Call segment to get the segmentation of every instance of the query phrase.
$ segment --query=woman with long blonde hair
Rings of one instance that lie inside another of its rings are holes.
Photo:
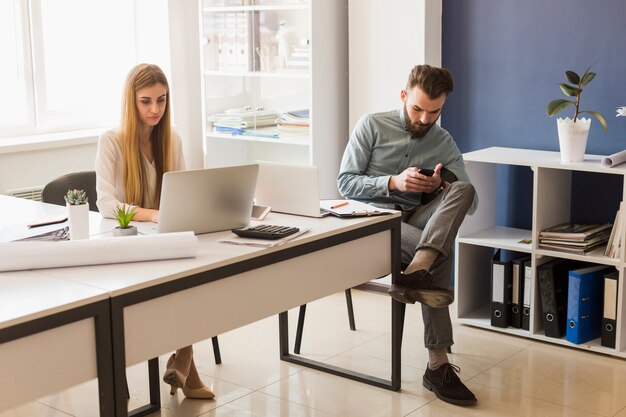
[[[185,169],[181,138],[171,128],[169,86],[166,76],[158,66],[150,64],[139,64],[132,69],[127,77],[123,93],[121,123],[119,128],[105,132],[99,139],[95,165],[96,175],[97,207],[104,217],[112,218],[114,210],[122,204],[128,204],[137,208],[134,220],[158,222],[159,206],[163,173]],[[215,397],[213,392],[204,385],[197,371],[193,358],[193,351],[191,345],[178,350],[169,358],[163,380],[172,386],[171,393],[175,395],[177,388],[182,388],[186,397],[206,399]]]

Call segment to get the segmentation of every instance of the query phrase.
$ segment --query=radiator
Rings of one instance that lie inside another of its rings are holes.
[[[36,186],[36,187],[8,190],[7,194],[11,196],[37,201],[41,201],[42,192],[43,186]]]

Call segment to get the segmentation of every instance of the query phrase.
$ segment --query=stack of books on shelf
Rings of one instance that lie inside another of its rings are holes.
[[[249,106],[244,106],[246,107],[229,109],[221,113],[215,113],[208,116],[208,121],[212,123],[214,127],[226,127],[244,129],[255,128],[269,126],[275,126],[280,113],[269,110],[254,110]]]
[[[621,202],[618,211],[617,211],[614,223],[607,245],[604,255],[608,257],[617,258],[619,257],[621,245],[622,245],[622,233],[619,231],[622,229],[623,217],[623,202]]]
[[[281,137],[294,136],[303,137],[309,136],[310,123],[309,114],[309,109],[302,110],[283,112],[278,120],[278,130]]]
[[[608,243],[611,232],[612,225],[610,223],[602,224],[580,224],[564,223],[544,230],[539,233],[539,248],[563,251],[578,254],[585,254],[592,250]]]
[[[242,135],[273,138],[278,138],[278,134],[274,132],[259,132],[255,130],[261,127],[275,126],[280,113],[269,110],[263,110],[260,106],[257,110],[253,110],[249,105],[244,107],[229,109],[221,113],[216,113],[209,115],[207,119],[213,126],[213,131],[217,133],[226,133],[235,136]]]

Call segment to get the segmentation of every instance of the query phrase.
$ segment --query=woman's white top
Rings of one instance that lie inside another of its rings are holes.
[[[123,169],[124,163],[120,140],[119,130],[113,129],[102,134],[99,138],[95,162],[97,201],[98,210],[104,217],[112,218],[114,209],[123,203],[136,204],[136,202],[125,202],[123,179]],[[159,203],[156,199],[156,168],[154,162],[150,162],[141,152],[142,162],[146,168],[148,188],[148,203],[145,208],[158,208]],[[172,131],[173,158],[175,171],[185,170],[185,164],[182,146],[182,141],[179,135]]]

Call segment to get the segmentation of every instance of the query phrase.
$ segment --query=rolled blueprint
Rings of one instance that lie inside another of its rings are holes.
[[[602,166],[607,167],[612,167],[620,164],[626,162],[626,150],[620,152],[618,152],[611,155],[607,157],[604,157],[601,162]]]
[[[0,243],[0,271],[7,271],[90,265],[133,262],[153,260],[196,257],[198,249],[198,238],[191,232],[181,232],[146,235],[80,240],[52,241],[22,241]]]

